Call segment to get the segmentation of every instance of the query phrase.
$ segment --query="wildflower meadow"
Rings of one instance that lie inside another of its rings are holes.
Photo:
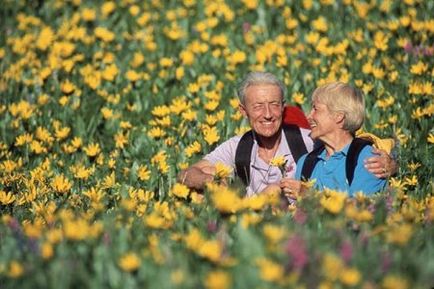
[[[434,1],[416,0],[234,0],[129,0],[107,1],[63,0],[32,1],[3,0],[0,11],[0,288],[204,288],[208,289],[251,288],[359,288],[407,289],[434,287],[434,121]],[[248,71],[271,71],[286,84],[286,103],[299,106],[307,113],[310,109],[309,97],[316,86],[339,79],[360,88],[366,96],[367,116],[363,130],[395,141],[393,155],[398,159],[399,171],[390,178],[387,191],[369,198],[360,194],[351,199],[339,191],[311,191],[290,207],[281,206],[277,195],[259,195],[244,199],[245,190],[238,180],[232,178],[230,168],[218,167],[215,179],[203,192],[196,192],[177,182],[177,174],[228,138],[248,130],[249,126],[238,110],[237,84]]]

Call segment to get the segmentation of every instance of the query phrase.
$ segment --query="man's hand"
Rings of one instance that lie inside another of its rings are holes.
[[[272,183],[274,184],[270,184],[261,191],[261,193],[269,194],[273,194],[277,192],[279,195],[281,191],[280,185],[277,183],[278,184]]]
[[[373,147],[373,153],[377,155],[364,160],[364,164],[366,169],[373,174],[378,178],[386,178],[390,176],[395,174],[397,170],[397,162],[388,154],[383,150],[378,149]]]
[[[301,182],[301,181],[296,180],[288,178],[283,178],[280,182],[280,187],[285,196],[290,198],[293,199],[297,199],[302,189]]]
[[[177,179],[180,183],[184,184],[191,189],[202,190],[205,188],[206,183],[211,182],[214,180],[215,167],[210,162],[205,160],[201,160],[188,168],[180,172]]]

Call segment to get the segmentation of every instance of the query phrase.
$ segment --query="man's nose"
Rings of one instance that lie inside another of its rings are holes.
[[[265,109],[264,113],[266,117],[271,117],[272,113],[271,115],[271,109],[270,104],[265,104],[264,107],[264,111]]]

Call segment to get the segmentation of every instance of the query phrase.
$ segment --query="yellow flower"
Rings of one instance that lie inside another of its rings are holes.
[[[231,285],[232,281],[230,275],[226,272],[219,270],[217,271],[213,271],[207,274],[204,284],[206,289],[226,289],[231,288]]]
[[[63,174],[61,174],[56,176],[55,176],[51,182],[51,186],[55,191],[60,193],[64,193],[68,192],[71,188],[72,186],[72,182],[67,179]]]
[[[105,80],[109,81],[113,81],[117,75],[118,75],[119,71],[116,65],[117,64],[110,64],[103,70],[101,75]]]
[[[266,224],[263,229],[263,233],[269,242],[273,243],[277,243],[282,240],[285,235],[285,229],[279,226],[272,225],[270,224]]]
[[[94,31],[96,37],[100,39],[105,42],[110,42],[114,40],[115,36],[115,34],[107,29],[108,28],[100,27],[96,27]]]
[[[136,5],[134,5],[130,7],[129,10],[129,11],[132,16],[136,16],[138,15],[140,11],[140,7]]]
[[[245,5],[248,10],[255,10],[258,6],[258,0],[242,0],[243,4]]]
[[[128,134],[121,133],[123,132],[121,131],[120,131],[114,135],[115,144],[116,148],[118,148],[123,149],[128,143]]]
[[[320,202],[321,205],[328,211],[333,214],[338,214],[342,209],[344,205],[345,201],[347,197],[347,194],[343,192],[339,192],[331,190],[326,190],[321,197]]]
[[[1,190],[0,191],[0,204],[5,205],[7,205],[13,203],[15,200],[15,196],[10,192],[6,193],[5,191]]]
[[[427,71],[428,67],[429,66],[421,61],[420,61],[416,64],[412,65],[410,71],[412,74],[421,75],[425,72]]]
[[[161,151],[151,158],[151,163],[154,165],[158,165],[158,168],[160,172],[164,174],[168,172],[169,171],[169,167],[167,163],[167,156],[165,151]]]
[[[204,108],[208,111],[213,111],[218,107],[219,103],[219,101],[213,100],[206,102],[204,106]]]
[[[18,262],[14,260],[10,263],[9,267],[9,271],[7,273],[8,276],[12,278],[16,278],[20,277],[24,273],[24,269],[22,265]]]
[[[183,283],[186,278],[186,277],[183,271],[179,269],[172,272],[171,273],[170,277],[171,281],[174,285],[179,285]]]
[[[305,103],[306,99],[303,93],[299,92],[297,92],[292,95],[292,101],[297,104],[302,105]]]
[[[119,259],[118,264],[121,269],[127,272],[131,272],[136,270],[140,267],[141,261],[139,257],[134,253],[131,253],[131,252],[124,255]]]
[[[223,213],[234,213],[242,208],[242,200],[235,191],[223,185],[219,185],[211,183],[207,183],[207,188],[211,194],[211,199],[216,209]]]
[[[259,267],[260,271],[260,276],[262,280],[270,282],[278,282],[283,279],[284,274],[284,270],[282,266],[269,260],[264,258],[256,259],[256,263]]]
[[[81,147],[82,143],[82,139],[79,137],[74,137],[72,141],[71,140],[71,145],[75,147],[77,149]]]
[[[53,42],[55,37],[55,34],[51,28],[52,27],[44,27],[41,31],[36,42],[36,46],[41,50],[45,51]]]
[[[159,127],[154,127],[149,130],[148,135],[149,137],[157,139],[158,138],[164,137],[166,134],[165,130],[164,130]]]
[[[116,9],[116,5],[114,1],[106,1],[101,7],[101,12],[104,17],[106,17],[110,14]]]
[[[165,68],[170,67],[173,65],[173,60],[171,58],[163,57],[162,59],[161,57],[159,64],[160,62],[160,66]]]
[[[93,187],[88,190],[83,192],[83,195],[87,197],[92,203],[92,207],[96,208],[97,207],[102,207],[101,201],[102,201],[105,194],[102,190],[101,190]]]
[[[92,143],[87,146],[88,147],[83,148],[84,152],[85,150],[86,155],[90,157],[94,157],[98,154],[99,154],[101,150],[99,144],[97,143]]]
[[[102,186],[104,188],[111,188],[115,186],[116,184],[115,173],[113,170],[110,175],[108,175],[103,179]]]
[[[186,199],[188,196],[190,192],[189,188],[185,185],[183,184],[177,183],[172,187],[171,191],[171,195],[172,194],[180,198]]]
[[[217,262],[221,259],[222,247],[221,243],[219,241],[215,240],[208,240],[204,242],[203,242],[199,249],[198,254],[203,257],[208,259],[213,262]]]
[[[194,53],[189,50],[184,50],[180,53],[180,57],[182,64],[187,66],[192,65],[195,59]]]
[[[44,260],[46,260],[50,259],[53,255],[54,254],[53,247],[50,242],[44,242],[41,247],[41,255]]]
[[[232,172],[232,168],[220,162],[217,162],[215,165],[215,170],[216,168],[215,175],[216,177],[222,179],[227,178]]]
[[[323,273],[327,279],[332,281],[337,280],[338,277],[343,268],[343,262],[340,258],[335,255],[331,254],[325,254],[323,258],[322,265],[322,269]]]
[[[347,286],[351,286],[350,287],[357,285],[360,282],[361,276],[360,272],[355,268],[344,268],[341,272],[339,278],[342,283]]]
[[[69,134],[71,130],[69,127],[55,127],[55,135],[57,139],[57,140],[61,140],[66,138]]]
[[[219,141],[220,137],[216,127],[206,127],[203,129],[204,139],[209,145],[211,145]]]
[[[15,142],[15,146],[21,146],[25,144],[30,144],[32,142],[33,138],[31,134],[27,133],[20,135],[16,137]]]
[[[175,72],[175,76],[177,80],[181,80],[184,77],[185,73],[184,67],[180,66],[182,67],[178,67]]]
[[[137,171],[137,175],[140,180],[142,181],[146,181],[150,179],[150,175],[151,173],[145,165],[140,165]]]
[[[140,74],[133,70],[128,70],[126,74],[126,77],[129,81],[134,82],[140,79],[141,78]]]
[[[242,63],[246,60],[246,56],[245,52],[241,51],[237,50],[239,51],[235,51],[228,59],[229,64],[234,65],[236,65]]]
[[[184,240],[187,247],[188,248],[194,251],[199,249],[202,245],[204,242],[199,230],[195,228],[193,228],[188,234],[185,238]]]
[[[83,219],[79,219],[75,220],[71,219],[67,219],[66,221],[65,219],[63,226],[64,234],[66,238],[71,240],[78,241],[86,239],[88,237],[89,229],[89,224]]]
[[[387,50],[388,46],[388,42],[389,38],[381,31],[377,31],[374,36],[374,46],[379,50],[383,51]]]
[[[194,154],[198,153],[202,150],[201,145],[198,141],[195,141],[187,147],[184,151],[186,156],[189,158]]]
[[[308,44],[312,44],[313,45],[317,43],[319,41],[320,35],[319,33],[313,31],[309,32],[306,36],[306,41]]]
[[[80,179],[87,180],[93,173],[94,172],[94,168],[87,168],[83,165],[79,164],[80,165],[72,166],[71,165],[70,171],[73,173],[75,178]]]
[[[166,228],[170,227],[169,223],[167,223],[165,219],[161,216],[156,213],[153,212],[145,217],[145,224],[151,228],[159,229],[160,228]]]
[[[393,275],[387,275],[383,280],[382,284],[382,288],[385,289],[407,289],[409,288],[408,281],[405,279],[399,276]]]
[[[171,22],[171,25],[169,26],[165,26],[163,29],[164,34],[170,39],[175,41],[185,37],[186,33],[182,28],[180,25],[175,22]]]
[[[42,127],[38,127],[35,134],[37,139],[41,141],[43,141],[47,143],[51,143],[54,139],[51,135],[49,131],[46,129]]]
[[[273,194],[258,194],[251,197],[243,199],[243,208],[254,210],[260,210],[264,208],[267,204],[274,204],[273,198]]]
[[[83,20],[89,22],[95,20],[96,16],[96,11],[94,9],[88,8],[84,8],[81,13],[82,17]]]
[[[434,133],[430,133],[427,138],[427,141],[432,144],[434,144]]]
[[[386,241],[390,243],[396,244],[402,246],[406,245],[411,237],[413,233],[413,229],[411,225],[409,224],[403,224],[399,225],[391,226],[386,234]]]
[[[326,32],[328,28],[327,22],[325,18],[321,16],[316,19],[317,20],[312,21],[312,25],[315,31],[316,30],[322,32]]]
[[[254,213],[250,213],[248,214],[243,214],[240,222],[243,228],[247,228],[251,225],[255,225],[259,223],[262,219],[262,215]]]
[[[276,156],[270,161],[270,165],[273,166],[280,167],[284,165],[285,165],[286,161],[284,157],[285,156]]]

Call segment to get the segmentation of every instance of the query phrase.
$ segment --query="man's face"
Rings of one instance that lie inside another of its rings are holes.
[[[245,99],[245,103],[240,105],[240,110],[243,115],[248,118],[252,128],[259,136],[266,137],[271,137],[276,135],[279,131],[282,122],[283,106],[283,102],[281,92],[278,86],[270,84],[262,84],[256,85],[249,86],[246,90]]]
[[[338,127],[336,116],[336,114],[332,113],[325,104],[322,103],[317,100],[313,101],[311,111],[307,117],[311,128],[311,133],[310,135],[312,139],[324,139],[331,135]]]

